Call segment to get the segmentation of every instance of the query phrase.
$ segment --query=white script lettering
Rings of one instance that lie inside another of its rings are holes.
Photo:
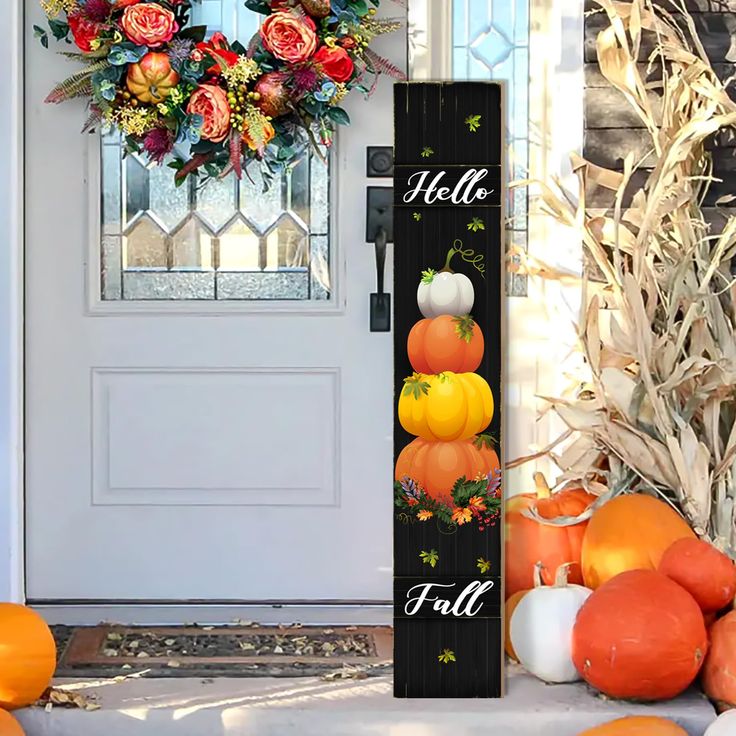
[[[483,200],[495,191],[486,189],[477,185],[489,174],[488,169],[478,169],[468,168],[452,189],[439,185],[446,173],[444,170],[437,173],[428,185],[426,184],[431,172],[427,170],[416,172],[409,177],[407,183],[411,189],[404,195],[403,200],[407,204],[412,202],[423,193],[424,204],[432,204],[437,201],[450,201],[454,204],[471,204],[477,200]]]
[[[433,588],[454,588],[455,584],[424,583],[413,586],[407,593],[408,600],[404,608],[405,614],[409,616],[415,615],[424,603],[432,603],[432,608],[444,615],[465,616],[475,616],[480,610],[483,604],[478,602],[479,598],[487,591],[493,587],[493,581],[472,581],[460,593],[454,602],[436,595],[430,597]]]

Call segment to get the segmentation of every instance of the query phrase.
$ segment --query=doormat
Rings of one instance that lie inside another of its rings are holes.
[[[52,626],[58,649],[57,677],[107,677],[128,676],[162,678],[177,677],[292,677],[329,675],[350,677],[385,674],[392,669],[393,630],[388,627],[266,627],[255,624],[230,626],[128,627],[116,625],[101,625],[93,627]]]

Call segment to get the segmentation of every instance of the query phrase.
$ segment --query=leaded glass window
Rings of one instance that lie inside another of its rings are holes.
[[[102,213],[101,296],[103,300],[321,300],[330,299],[329,200],[329,166],[307,148],[288,170],[266,188],[257,162],[252,162],[240,182],[233,174],[200,186],[193,177],[180,187],[175,187],[172,168],[147,165],[144,159],[133,154],[124,158],[117,132],[102,136]],[[192,22],[246,41],[257,31],[260,15],[245,8],[240,0],[205,0],[194,5]]]
[[[515,179],[527,178],[529,163],[529,0],[453,0],[453,27],[452,70],[454,79],[471,80],[493,79],[507,81],[507,116],[510,176]],[[526,250],[527,234],[528,196],[525,188],[519,188],[510,193],[508,202],[509,228],[512,242]],[[509,296],[526,296],[526,277],[513,273],[508,284]]]

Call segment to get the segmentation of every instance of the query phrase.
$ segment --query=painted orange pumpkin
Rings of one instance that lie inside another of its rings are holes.
[[[658,567],[659,571],[679,584],[689,592],[700,606],[704,613],[716,612],[724,608],[733,601],[736,594],[736,567],[731,559],[712,545],[700,539],[684,538],[674,542],[664,553]]]
[[[128,65],[127,80],[127,89],[140,101],[146,103],[160,103],[170,95],[172,88],[176,86],[179,80],[179,75],[171,66],[168,55],[160,52],[149,52],[143,56],[140,62]]]
[[[530,590],[522,590],[514,593],[506,600],[505,606],[504,629],[504,648],[507,655],[512,659],[518,663],[519,659],[515,651],[511,640],[510,629],[511,618],[516,608],[523,598]]]
[[[688,736],[688,732],[671,720],[653,716],[629,716],[606,723],[584,731],[578,736]]]
[[[713,624],[709,629],[710,641],[710,648],[703,667],[702,678],[703,688],[707,696],[717,704],[719,709],[736,708],[736,611],[731,611]]]
[[[0,707],[10,710],[27,706],[36,701],[48,686],[55,670],[56,662],[56,647],[51,631],[41,616],[31,609],[17,604],[3,603],[0,607]]]
[[[400,454],[395,467],[395,478],[398,482],[407,477],[412,479],[425,490],[428,495],[438,500],[450,501],[452,487],[459,477],[470,479],[485,475],[500,468],[499,455],[492,449],[490,438],[483,435],[475,438],[445,442],[435,442],[417,438],[404,448]]]
[[[581,560],[585,585],[593,590],[620,573],[630,570],[641,569],[656,570],[665,551],[673,542],[683,538],[695,539],[695,535],[685,520],[665,502],[645,494],[630,494],[616,497],[597,510],[589,522],[583,541]]]
[[[455,317],[447,315],[442,315],[433,319],[423,319],[416,323],[409,334],[407,346],[409,359],[414,370],[419,373],[435,374],[447,371],[458,373],[472,372],[476,371],[482,360],[484,349],[484,339],[481,330],[470,315]]]
[[[583,580],[580,563],[582,543],[587,521],[570,526],[554,526],[543,524],[524,515],[528,511],[536,511],[543,519],[551,519],[561,516],[579,516],[597,498],[580,488],[568,488],[552,494],[542,474],[538,472],[535,476],[536,493],[512,496],[506,502],[505,525],[506,532],[505,551],[505,577],[506,595],[510,596],[521,590],[530,589],[534,586],[534,571],[536,563],[541,562],[543,566],[542,579],[546,585],[554,584],[558,568],[564,564],[568,564],[568,581],[574,584],[582,584]]]
[[[3,710],[0,710],[0,736],[24,736],[24,732],[17,720],[9,713]]]
[[[642,569],[625,572],[609,580],[592,593],[578,613],[573,631],[572,655],[575,666],[586,681],[609,697],[649,701],[673,698],[685,690],[697,676],[708,649],[708,639],[702,612],[692,596],[675,582],[653,570]]]

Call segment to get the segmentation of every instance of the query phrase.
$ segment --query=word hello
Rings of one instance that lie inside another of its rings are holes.
[[[443,170],[438,172],[431,181],[427,182],[431,174],[429,170],[419,171],[411,175],[406,182],[411,189],[403,195],[403,201],[408,204],[412,202],[423,194],[423,203],[430,205],[437,201],[449,201],[455,204],[471,205],[478,200],[483,200],[495,191],[494,189],[488,190],[478,185],[489,173],[488,169],[479,169],[469,168],[465,172],[452,189],[448,186],[439,186],[447,172]]]
[[[433,594],[435,588],[445,588],[454,589],[456,584],[425,583],[416,585],[409,589],[407,593],[408,600],[404,607],[405,615],[410,616],[415,615],[425,603],[431,603],[433,610],[444,615],[450,615],[458,617],[464,616],[473,617],[481,610],[483,603],[478,599],[495,585],[492,581],[475,581],[470,583],[461,591],[454,600],[443,598]]]

